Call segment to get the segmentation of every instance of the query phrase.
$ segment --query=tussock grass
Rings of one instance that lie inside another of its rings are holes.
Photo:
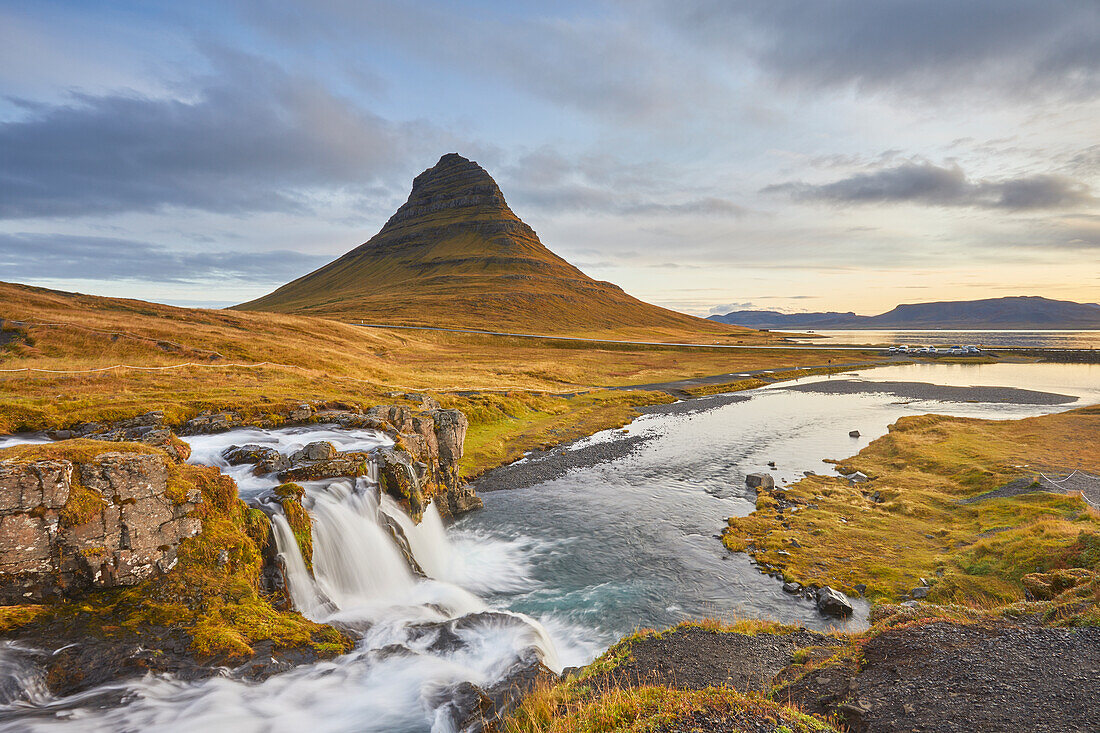
[[[753,730],[764,723],[792,733],[826,732],[837,730],[819,719],[758,696],[748,696],[727,687],[687,690],[655,685],[625,688],[609,687],[599,689],[579,688],[569,681],[555,686],[544,680],[524,700],[505,722],[504,730],[508,733],[650,733],[680,722],[688,722],[696,712],[728,720],[732,730],[744,729]]]

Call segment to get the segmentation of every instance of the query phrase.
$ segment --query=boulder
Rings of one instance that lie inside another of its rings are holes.
[[[927,586],[920,586],[912,589],[909,593],[909,597],[913,599],[923,599],[927,597],[931,589]]]
[[[753,473],[746,476],[746,484],[749,488],[764,489],[766,490],[773,489],[775,486],[773,477],[769,474],[765,473]]]
[[[312,481],[344,477],[351,478],[369,476],[369,466],[372,456],[366,453],[358,452],[337,453],[333,458],[296,463],[279,473],[280,480],[285,482]]]
[[[847,617],[853,613],[853,608],[847,596],[829,586],[825,586],[817,591],[816,597],[818,610],[824,614],[839,617]]]
[[[287,419],[292,422],[308,422],[315,412],[310,404],[302,404],[295,409],[291,411]]]
[[[274,448],[255,444],[247,444],[242,446],[231,446],[223,451],[221,455],[231,466],[250,464],[255,466],[254,471],[255,475],[261,475],[285,470],[290,467],[290,460]]]
[[[849,436],[853,438],[857,438],[861,437],[860,431],[856,430],[853,430],[849,432]]]
[[[338,452],[334,446],[328,441],[316,441],[308,444],[301,449],[292,453],[289,457],[291,464],[303,461],[319,461],[334,458]]]
[[[849,484],[853,485],[861,483],[865,483],[871,480],[866,474],[858,471],[852,473],[843,475],[844,478],[848,480]]]
[[[180,428],[180,433],[185,435],[208,434],[223,432],[242,425],[242,420],[239,414],[227,411],[214,413],[205,412],[196,417],[189,420]]]
[[[421,473],[406,452],[395,448],[386,447],[373,450],[370,455],[378,466],[378,479],[382,491],[389,494],[401,503],[410,516],[418,523],[427,505],[421,487]]]

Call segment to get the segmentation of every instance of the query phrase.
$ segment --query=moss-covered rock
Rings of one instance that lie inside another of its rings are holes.
[[[313,563],[312,520],[302,504],[304,489],[298,483],[289,482],[280,485],[274,489],[274,494],[281,506],[285,517],[294,537],[306,567],[312,572]]]
[[[0,614],[0,634],[7,638],[22,638],[48,651],[78,640],[85,651],[66,657],[67,673],[53,676],[58,688],[70,691],[112,678],[140,673],[141,668],[200,675],[213,673],[218,665],[238,665],[251,659],[260,675],[278,671],[273,655],[304,662],[329,657],[349,650],[354,642],[334,628],[312,622],[293,611],[279,610],[260,587],[265,555],[271,553],[270,524],[262,512],[240,501],[234,481],[213,468],[176,464],[160,452],[140,457],[158,460],[172,469],[177,487],[198,499],[189,512],[202,531],[178,544],[175,564],[131,586],[86,591],[81,597],[54,601],[30,610],[20,606]],[[51,458],[62,460],[67,442],[73,449],[70,459],[95,460],[97,451],[86,441],[66,441],[47,446]],[[300,508],[301,487],[282,487],[283,505]],[[114,499],[100,484],[85,481],[110,504]],[[136,662],[128,650],[145,649]]]

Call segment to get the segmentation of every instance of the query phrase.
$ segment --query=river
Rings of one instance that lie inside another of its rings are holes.
[[[241,731],[453,731],[451,692],[463,680],[487,686],[533,654],[555,669],[589,662],[618,637],[638,627],[660,627],[688,618],[766,618],[821,629],[839,626],[857,629],[866,625],[868,607],[857,600],[854,618],[843,622],[821,617],[811,603],[783,594],[778,581],[758,573],[745,556],[728,554],[716,538],[727,517],[752,511],[753,496],[743,477],[774,462],[776,483],[796,481],[804,471],[830,472],[822,459],[852,456],[903,415],[930,413],[1016,419],[1100,402],[1100,365],[995,364],[978,366],[923,364],[884,368],[778,384],[738,395],[704,398],[640,417],[624,430],[605,431],[570,447],[574,450],[603,441],[638,439],[633,450],[608,462],[579,466],[562,477],[517,489],[484,493],[485,507],[445,529],[434,511],[416,528],[387,497],[377,502],[368,479],[307,484],[307,505],[315,521],[315,575],[311,579],[279,525],[295,603],[308,617],[341,621],[360,630],[361,642],[351,654],[252,683],[221,677],[191,684],[163,676],[129,681],[66,699],[51,699],[6,652],[0,652],[0,687],[20,686],[27,699],[0,706],[0,731],[224,730]],[[231,443],[266,442],[287,451],[315,439],[330,439],[344,449],[384,445],[387,437],[368,431],[334,432],[321,426],[265,432],[243,431],[191,438],[195,461],[219,465],[239,480],[243,495],[260,494],[275,481],[225,466],[218,453]],[[380,525],[383,514],[402,524],[428,579],[415,578]],[[1031,392],[940,390],[921,385],[1017,387]]]

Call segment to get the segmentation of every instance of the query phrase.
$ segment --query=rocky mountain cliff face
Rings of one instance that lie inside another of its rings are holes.
[[[670,311],[633,299],[612,283],[594,280],[541,244],[535,232],[512,212],[494,179],[479,165],[452,152],[415,178],[408,200],[369,241],[322,268],[238,309],[288,312],[402,325],[452,326],[561,333],[605,328],[651,326],[728,333],[701,319]]]
[[[181,495],[169,489],[168,458],[159,455],[128,453],[104,453],[84,463],[67,460],[0,460],[0,605],[76,594],[94,588],[136,584],[158,572],[167,572],[175,563],[176,548],[181,541],[200,532],[202,523],[190,513],[202,502],[197,489]]]

